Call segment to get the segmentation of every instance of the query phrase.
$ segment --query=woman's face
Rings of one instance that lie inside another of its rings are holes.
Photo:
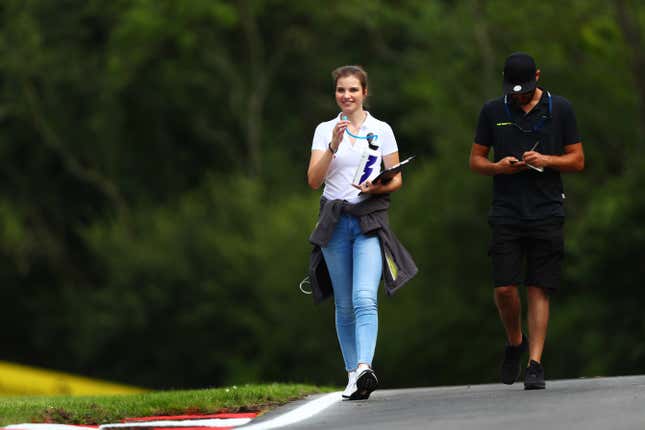
[[[362,88],[360,80],[356,77],[352,75],[342,77],[338,78],[336,85],[336,89],[335,93],[336,101],[342,112],[348,114],[352,113],[362,108],[363,102],[367,94],[367,90]]]

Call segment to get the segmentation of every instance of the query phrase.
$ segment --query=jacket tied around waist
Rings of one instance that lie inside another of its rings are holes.
[[[310,257],[309,276],[314,302],[318,304],[333,294],[331,279],[323,255],[321,247],[325,247],[331,239],[341,214],[346,213],[358,218],[361,230],[364,235],[378,235],[383,262],[383,272],[382,277],[388,296],[392,295],[400,288],[417,274],[418,269],[412,257],[389,227],[388,211],[391,199],[387,193],[373,196],[356,204],[351,204],[343,200],[328,200],[322,196],[320,203],[319,219],[310,236],[309,240],[313,247]]]

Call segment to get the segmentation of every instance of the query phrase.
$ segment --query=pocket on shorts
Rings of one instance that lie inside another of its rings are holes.
[[[560,232],[556,234],[552,237],[551,242],[552,251],[555,253],[564,254],[564,237],[561,229]]]
[[[494,238],[491,238],[489,242],[487,254],[489,255],[487,256],[491,256],[497,253],[500,253],[500,244],[495,242]]]
[[[551,251],[555,252],[564,253],[564,226],[561,222],[556,224],[548,225],[545,239],[549,240]]]
[[[493,225],[491,231],[491,236],[488,247],[488,256],[508,254],[512,251],[508,243],[508,228],[504,225]]]

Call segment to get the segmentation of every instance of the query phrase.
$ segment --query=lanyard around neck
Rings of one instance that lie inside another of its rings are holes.
[[[349,131],[349,128],[346,128],[345,131],[348,135],[356,139],[364,139],[369,141],[370,142],[378,140],[378,135],[372,134],[374,133],[369,133],[365,136],[361,136],[357,135],[354,134]],[[341,119],[346,120],[348,119],[346,115],[342,115]]]
[[[537,133],[539,131],[544,127],[546,120],[551,118],[552,106],[552,98],[550,92],[546,91],[547,96],[548,100],[548,115],[546,116],[543,115],[539,122],[531,127],[533,128],[529,132]],[[511,113],[508,104],[508,95],[504,95],[504,103],[505,111],[509,121],[510,122],[517,126],[520,130],[525,131],[525,130],[521,128],[513,121]]]

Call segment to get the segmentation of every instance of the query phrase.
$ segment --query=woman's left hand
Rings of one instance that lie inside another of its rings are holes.
[[[360,190],[362,194],[375,194],[381,186],[381,184],[374,184],[370,181],[368,180],[359,185],[352,184],[354,187]]]

